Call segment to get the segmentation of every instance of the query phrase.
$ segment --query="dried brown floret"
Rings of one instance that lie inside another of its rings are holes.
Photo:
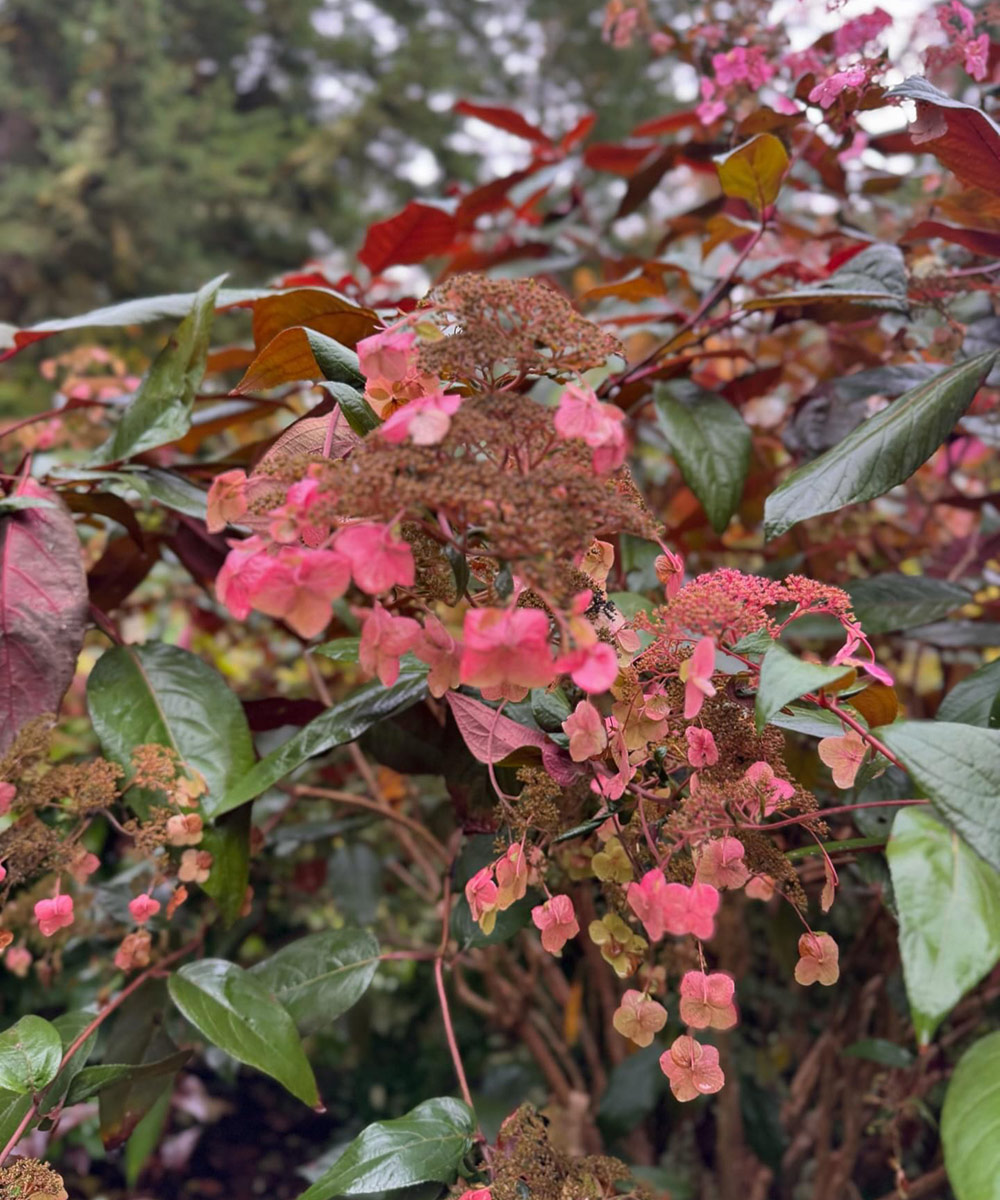
[[[495,385],[502,377],[578,373],[603,364],[611,354],[621,353],[620,342],[574,310],[569,301],[545,284],[533,279],[495,279],[471,274],[454,276],[432,291],[427,299],[428,318],[444,332],[446,336],[422,342],[418,360],[421,370],[452,380],[486,380]]]

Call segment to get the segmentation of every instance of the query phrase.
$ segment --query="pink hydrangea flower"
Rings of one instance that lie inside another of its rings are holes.
[[[17,793],[17,789],[12,783],[5,781],[0,781],[0,816],[7,814],[10,810]]]
[[[708,884],[696,882],[690,887],[677,883],[666,884],[661,902],[662,918],[666,931],[676,936],[691,934],[701,940],[710,940],[714,934],[714,918],[719,906],[720,897],[717,888]]]
[[[408,439],[417,445],[427,446],[440,443],[447,434],[451,424],[451,417],[458,411],[463,399],[459,394],[447,394],[437,390],[428,395],[412,400],[389,417],[378,430],[380,436],[391,443],[400,443]]]
[[[34,907],[34,914],[43,937],[51,937],[59,930],[72,924],[74,920],[74,906],[72,897],[66,894],[61,894],[52,898],[39,900]]]
[[[310,519],[310,514],[320,500],[322,495],[318,481],[314,478],[308,477],[292,484],[288,489],[284,503],[272,511],[268,531],[273,540],[285,544],[293,544],[301,540],[311,546],[319,546],[328,534],[328,528],[323,528]]]
[[[161,907],[160,902],[148,894],[142,894],[129,901],[129,910],[136,923],[142,925],[159,912]]]
[[[619,1007],[613,1015],[613,1025],[616,1031],[642,1048],[651,1045],[655,1035],[666,1025],[667,1013],[663,1006],[651,999],[643,992],[629,988],[624,994]]]
[[[573,712],[562,724],[562,728],[569,738],[569,751],[571,759],[575,762],[582,762],[603,753],[608,744],[608,739],[604,719],[590,701],[580,700]]]
[[[744,890],[747,897],[764,902],[770,901],[775,894],[776,886],[773,878],[765,874],[761,874],[751,878],[746,885]]]
[[[532,908],[532,921],[540,931],[543,948],[551,954],[558,955],[567,941],[579,934],[579,926],[571,898],[567,895],[560,894],[551,897],[543,904]]]
[[[479,870],[466,884],[465,894],[473,920],[477,921],[482,931],[489,936],[495,926],[499,890],[493,878],[492,865]]]
[[[440,381],[420,369],[415,353],[416,333],[410,329],[396,328],[382,331],[360,341],[356,347],[361,371],[366,377],[365,395],[378,416],[387,417],[402,405],[434,392],[440,388]]]
[[[834,53],[837,58],[863,50],[865,46],[893,23],[893,18],[880,7],[868,13],[848,21],[834,32]]]
[[[284,621],[301,637],[308,638],[322,632],[330,618],[332,601],[346,592],[350,579],[350,563],[337,551],[281,546],[276,553],[269,553],[259,538],[254,537],[236,545],[227,558],[216,580],[216,591],[219,599],[237,619],[245,619],[251,608]]]
[[[25,946],[17,945],[10,948],[4,956],[4,964],[11,973],[20,978],[25,978],[33,960],[31,953]]]
[[[664,586],[666,599],[670,600],[674,599],[683,585],[684,566],[683,557],[663,547],[663,553],[657,556],[654,562],[654,570],[658,580]]]
[[[431,668],[427,678],[430,694],[439,699],[448,691],[459,686],[462,647],[451,635],[440,620],[431,614],[424,618],[424,628],[412,646],[413,653]]]
[[[593,390],[571,385],[563,393],[554,420],[555,428],[559,437],[565,439],[581,438],[594,452],[592,462],[596,472],[601,475],[618,468],[624,461],[627,449],[623,422],[625,418],[624,412],[616,406],[600,402]]]
[[[795,968],[794,976],[797,982],[805,986],[809,986],[817,982],[825,986],[830,986],[837,982],[839,975],[839,947],[828,933],[809,933],[802,934],[798,942],[799,960]]]
[[[943,30],[950,35],[956,31],[963,32],[967,35],[972,35],[974,28],[974,17],[971,11],[958,0],[950,0],[950,3],[938,7],[936,15]]]
[[[607,691],[617,678],[619,670],[618,657],[613,647],[607,643],[596,642],[591,645],[577,648],[556,660],[556,670],[570,675],[574,683],[583,690],[591,694],[597,694]]]
[[[87,851],[81,845],[78,849],[76,856],[67,864],[66,869],[76,882],[84,884],[90,875],[100,867],[100,859],[94,854]]]
[[[669,1080],[672,1093],[677,1100],[683,1102],[695,1099],[700,1095],[714,1094],[724,1087],[725,1077],[719,1065],[719,1054],[717,1048],[699,1043],[691,1037],[681,1036],[674,1041],[669,1050],[660,1056],[660,1067]]]
[[[644,874],[640,882],[633,882],[628,885],[626,892],[628,904],[643,924],[651,941],[655,942],[661,940],[666,930],[663,902],[667,884],[661,869],[654,868]]]
[[[418,622],[412,618],[393,616],[376,600],[373,607],[365,616],[359,647],[359,663],[368,675],[376,675],[385,687],[389,687],[398,679],[400,668],[399,657],[413,647],[422,631]]]
[[[739,839],[727,836],[704,843],[698,850],[696,862],[696,880],[700,883],[708,884],[717,889],[731,888],[736,889],[742,887],[748,880],[750,873],[745,861],[745,847]]]
[[[203,838],[203,818],[197,813],[185,813],[175,814],[168,818],[165,830],[168,844],[172,846],[197,846]]]
[[[714,697],[716,690],[711,681],[715,663],[715,644],[711,637],[703,637],[696,645],[691,657],[681,663],[678,676],[685,685],[685,703],[683,715],[686,720],[691,720],[697,716],[706,698]]]
[[[712,124],[727,111],[727,104],[720,99],[715,99],[716,91],[716,82],[704,76],[700,82],[700,91],[702,99],[695,110],[700,122],[707,127]]]
[[[247,478],[243,470],[235,469],[220,474],[214,478],[208,493],[206,505],[206,525],[209,532],[214,533],[219,532],[231,523],[238,522],[247,512],[246,489]]]
[[[497,883],[497,906],[500,911],[504,911],[517,901],[523,898],[526,893],[528,878],[528,867],[527,858],[522,847],[517,844],[511,844],[495,865],[494,869]]]
[[[819,741],[817,749],[820,758],[831,770],[834,782],[838,788],[847,789],[852,787],[858,772],[867,754],[867,745],[856,731],[851,730],[844,735],[824,738]]]
[[[824,109],[828,109],[844,91],[850,88],[861,88],[867,81],[868,75],[865,67],[858,65],[833,74],[819,83],[809,92],[808,101],[813,104],[817,104]]]
[[[415,579],[415,565],[410,545],[405,541],[394,537],[391,526],[387,524],[362,523],[345,526],[337,534],[334,540],[335,549],[349,561],[355,584],[368,595],[377,595],[395,586],[412,587]]]
[[[459,1197],[459,1200],[491,1200],[491,1193],[489,1188],[481,1188],[468,1190]]]
[[[770,764],[761,760],[751,764],[743,776],[745,780],[765,792],[762,804],[762,815],[767,816],[774,812],[781,800],[790,799],[795,793],[794,785],[788,781],[776,776]]]
[[[460,682],[478,686],[488,698],[522,699],[530,688],[547,686],[553,679],[554,668],[549,641],[549,621],[543,610],[524,608],[484,608],[467,611],[464,622],[464,644],[460,667]]]
[[[690,1027],[702,1029],[709,1027],[724,1030],[732,1028],[737,1022],[738,1018],[733,1000],[735,989],[734,981],[729,975],[719,972],[708,974],[702,971],[688,971],[682,978],[680,988],[680,1018]]]
[[[685,736],[688,746],[688,760],[691,767],[700,768],[715,765],[719,759],[719,753],[712,731],[696,726],[688,726],[685,730]]]
[[[978,81],[985,79],[987,74],[990,44],[988,35],[984,33],[977,38],[968,40],[962,48],[965,69],[972,78]]]

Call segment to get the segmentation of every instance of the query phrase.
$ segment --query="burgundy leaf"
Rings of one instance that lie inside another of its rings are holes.
[[[9,749],[22,725],[44,713],[55,713],[72,680],[85,631],[88,608],[88,592],[76,530],[70,513],[56,495],[25,476],[16,490],[16,496],[47,500],[52,505],[0,513],[0,754]]]
[[[551,145],[551,139],[540,129],[526,120],[523,116],[514,110],[506,107],[480,104],[462,100],[453,107],[455,112],[472,117],[526,140],[546,146]]]
[[[481,763],[499,762],[519,749],[529,746],[543,748],[549,740],[540,731],[529,729],[502,715],[481,702],[462,694],[448,691],[446,697],[464,741],[472,754]]]
[[[994,195],[1000,195],[1000,128],[983,110],[953,99],[920,77],[911,77],[885,94],[887,98],[904,98],[916,101],[918,118],[909,128],[914,144],[924,146],[966,185],[979,187]]]

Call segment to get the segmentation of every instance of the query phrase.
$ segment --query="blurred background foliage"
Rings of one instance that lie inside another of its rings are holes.
[[[601,40],[601,6],[581,5],[571,20],[562,0],[513,0],[505,5],[469,0],[183,0],[3,0],[0,14],[0,321],[23,324],[134,296],[191,289],[224,270],[235,284],[258,283],[319,253],[348,263],[371,219],[387,215],[415,194],[439,193],[446,182],[472,182],[496,169],[507,139],[495,130],[480,137],[451,109],[458,98],[514,103],[545,126],[564,129],[587,108],[601,114],[596,135],[613,139],[665,107],[660,66],[643,46],[617,51]]]

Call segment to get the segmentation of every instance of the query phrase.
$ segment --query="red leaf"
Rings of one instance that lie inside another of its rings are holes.
[[[596,122],[596,113],[587,113],[561,139],[558,147],[561,153],[566,154],[588,135]]]
[[[21,726],[37,716],[55,712],[72,680],[84,635],[88,611],[88,594],[78,538],[72,517],[56,495],[26,476],[15,491],[17,496],[49,501],[53,507],[28,508],[0,514],[0,754],[8,750]]]
[[[475,188],[462,198],[456,215],[458,224],[464,229],[472,226],[478,216],[497,211],[505,207],[510,203],[508,193],[511,188],[531,176],[535,170],[534,166],[519,170]]]
[[[686,127],[698,126],[700,122],[698,115],[693,109],[669,114],[643,122],[632,130],[631,136],[640,138],[654,136],[665,133],[675,132]]]
[[[962,228],[931,220],[920,221],[900,238],[901,243],[937,238],[959,245],[973,253],[994,258],[1000,257],[1000,234],[984,230]]]
[[[526,140],[542,145],[552,146],[551,139],[541,130],[527,121],[524,117],[512,109],[500,106],[484,105],[462,100],[453,107],[455,112],[472,117]]]
[[[594,143],[584,150],[584,161],[587,166],[595,170],[604,171],[628,178],[635,174],[647,161],[653,153],[659,152],[661,148],[656,143],[646,143],[635,145],[612,143]]]
[[[457,229],[455,217],[441,208],[418,201],[411,201],[401,212],[386,220],[370,226],[358,258],[374,274],[378,274],[391,265],[419,263],[428,258],[442,255],[450,248]]]

